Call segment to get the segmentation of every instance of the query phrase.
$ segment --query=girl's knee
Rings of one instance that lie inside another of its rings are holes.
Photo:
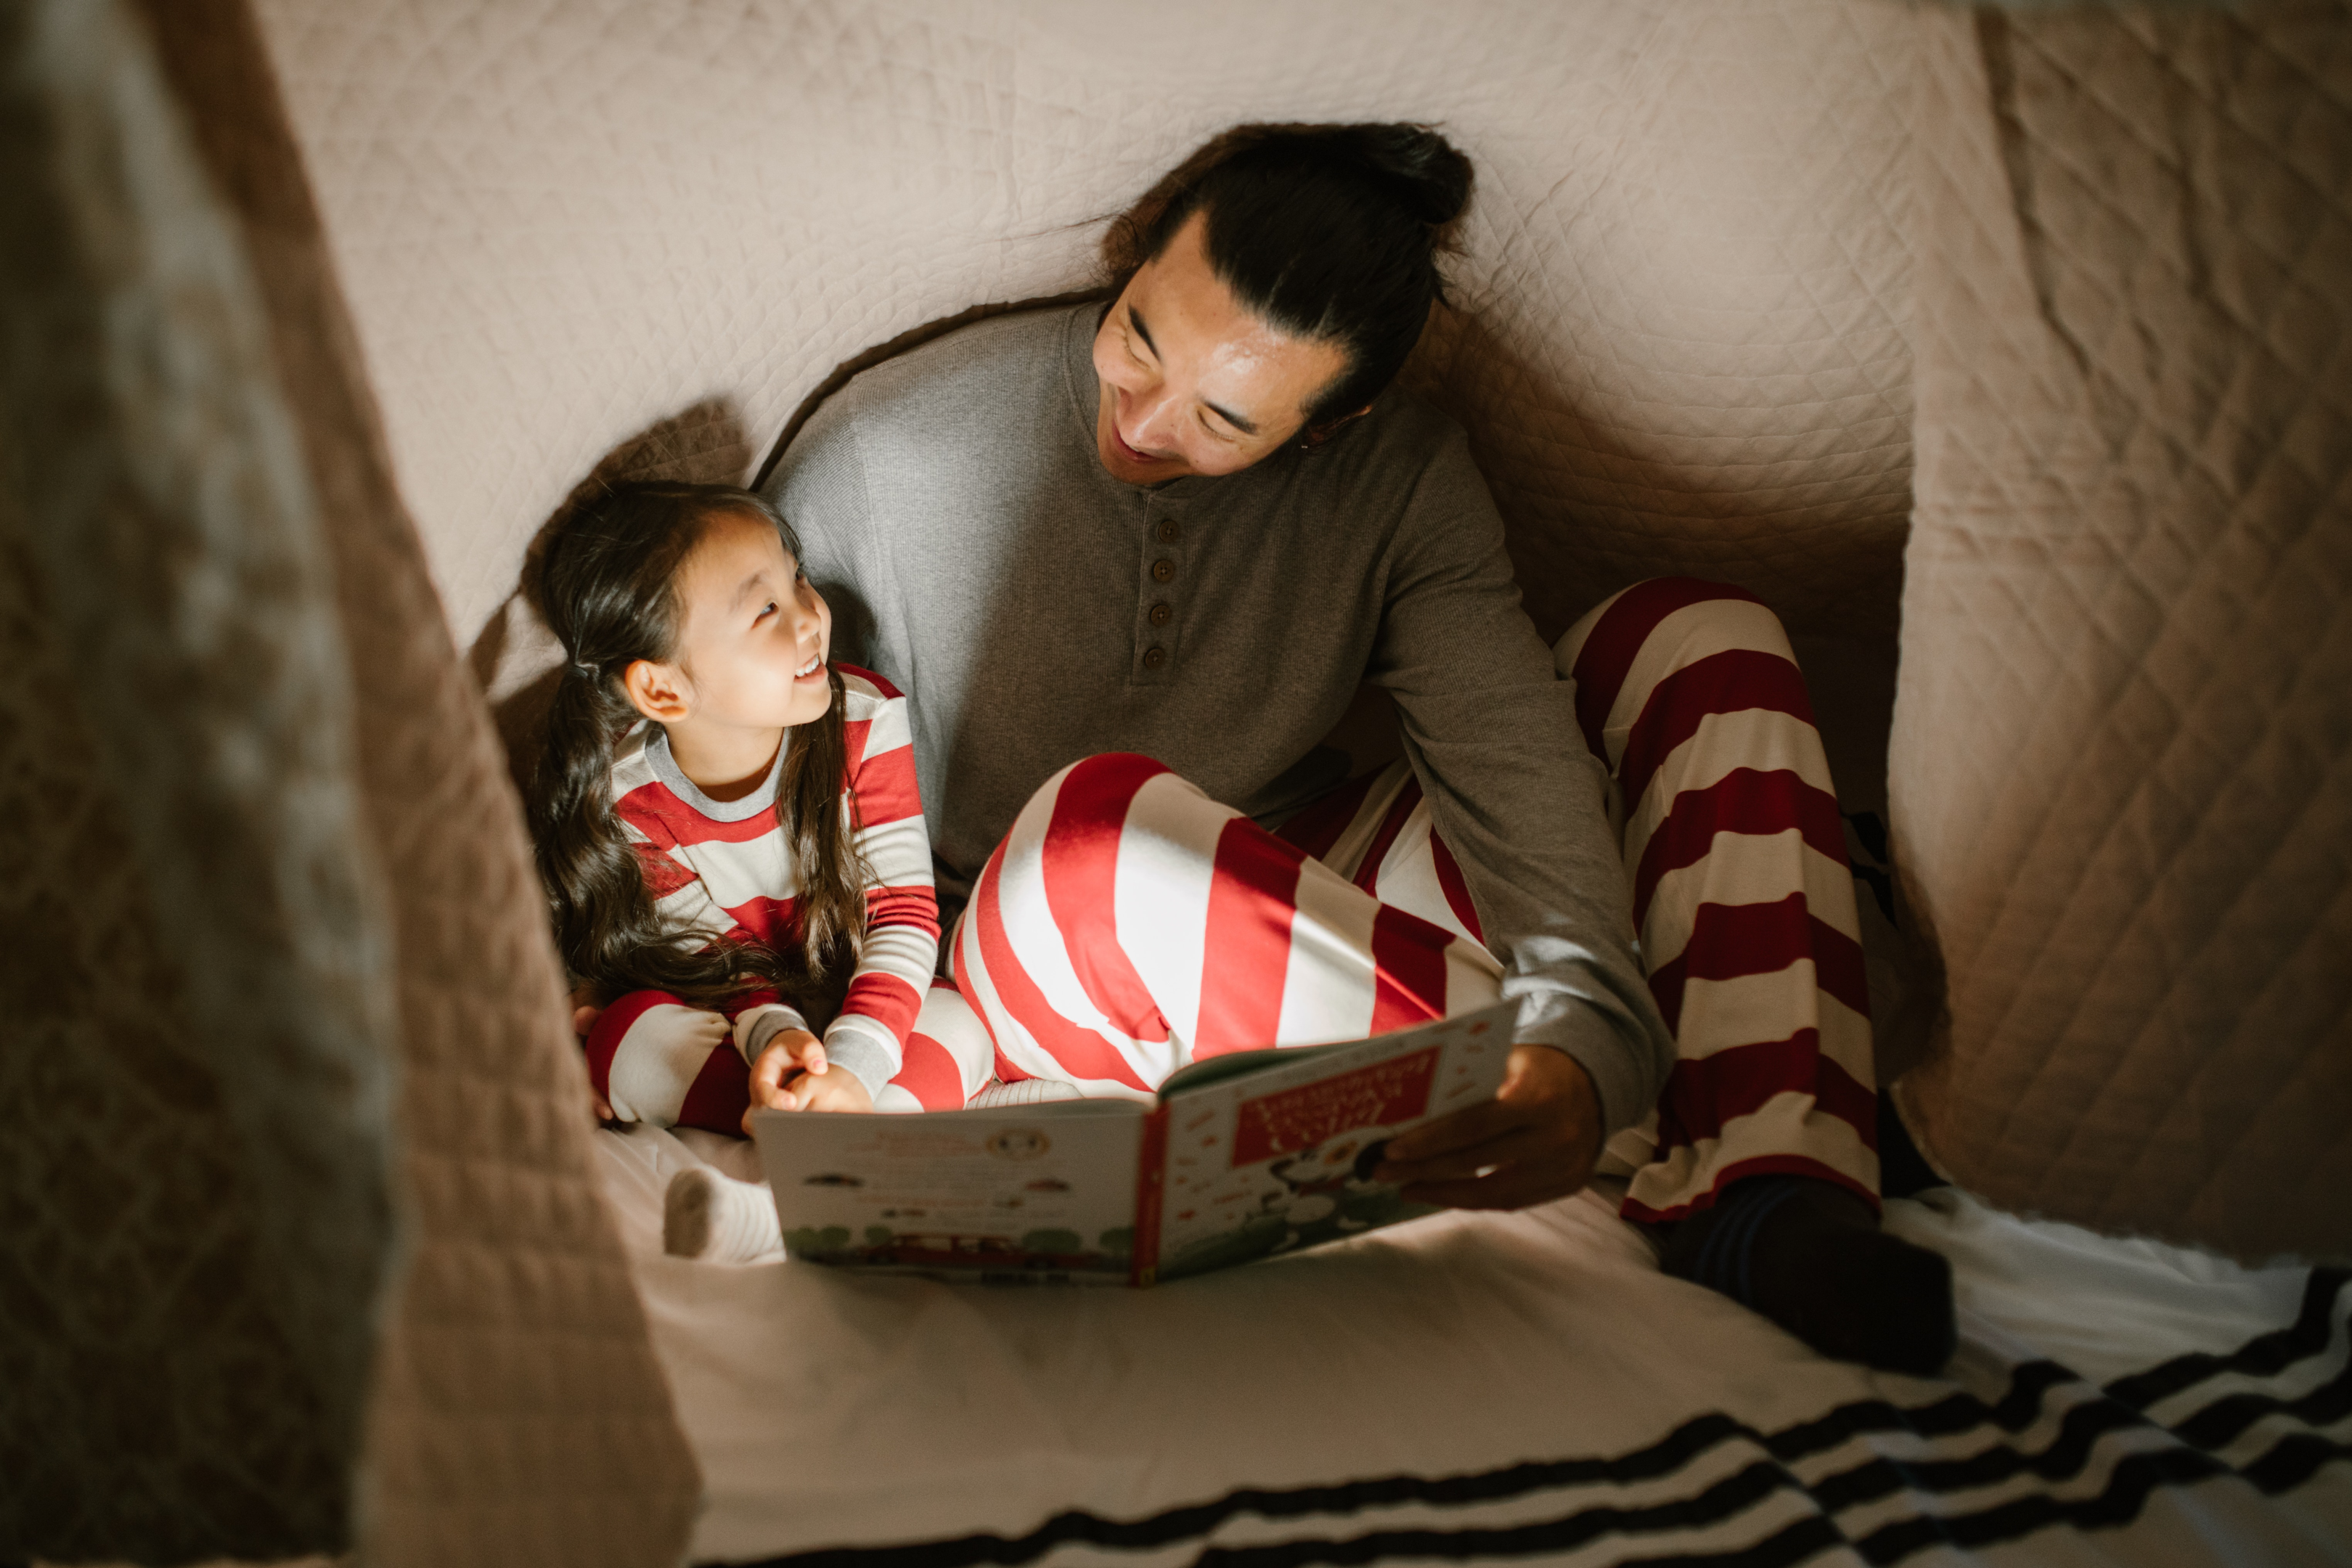
[[[618,997],[597,1017],[583,1042],[592,1085],[618,1119],[661,1126],[683,1124],[735,1131],[745,1103],[746,1070],[725,1017],[660,991],[640,990]]]
[[[606,1055],[646,1016],[664,1008],[685,1008],[690,1005],[671,994],[653,989],[643,989],[623,993],[602,1006],[579,1032],[583,1042],[593,1054],[600,1051]]]

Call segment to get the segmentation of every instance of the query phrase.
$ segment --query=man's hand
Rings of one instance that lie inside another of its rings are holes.
[[[1434,1121],[1393,1139],[1374,1179],[1404,1184],[1402,1196],[1410,1201],[1475,1209],[1517,1209],[1565,1196],[1581,1188],[1589,1179],[1602,1143],[1599,1100],[1588,1073],[1565,1053],[1541,1045],[1514,1046],[1504,1079],[1494,1100]]]
[[[850,1071],[831,1069],[821,1040],[805,1029],[784,1029],[772,1037],[751,1066],[750,1080],[751,1108],[744,1113],[744,1132],[751,1133],[752,1113],[759,1110],[865,1112],[873,1110],[872,1098],[858,1077]]]

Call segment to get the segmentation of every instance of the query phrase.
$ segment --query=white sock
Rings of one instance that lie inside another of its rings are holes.
[[[743,1262],[782,1248],[781,1227],[772,1194],[766,1184],[739,1181],[702,1165],[677,1172],[666,1192],[663,1242],[667,1254],[715,1262]]]
[[[967,1100],[967,1109],[1002,1109],[1080,1098],[1075,1086],[1061,1081],[1035,1078],[1006,1083],[993,1078]]]

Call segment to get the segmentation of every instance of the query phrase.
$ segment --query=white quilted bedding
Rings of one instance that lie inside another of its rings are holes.
[[[1909,261],[1896,228],[1906,178],[1901,85],[1910,68],[1912,13],[1889,0],[1489,0],[1433,7],[1397,0],[1205,0],[1182,10],[1089,0],[256,0],[363,343],[400,475],[461,647],[510,594],[528,537],[600,458],[654,425],[686,415],[697,427],[696,478],[746,475],[803,399],[852,354],[978,302],[1039,297],[1086,284],[1104,219],[1210,134],[1242,120],[1407,119],[1441,121],[1481,170],[1458,279],[1475,330],[1440,345],[1425,384],[1465,419],[1506,512],[1537,622],[1549,637],[1625,582],[1674,568],[1742,581],[1805,624],[1892,626],[1910,468]]]
[[[854,1277],[776,1258],[739,1268],[662,1257],[659,1203],[668,1173],[697,1157],[751,1176],[748,1144],[642,1130],[597,1135],[604,1173],[706,1490],[693,1559],[745,1563],[814,1551],[824,1563],[1469,1561],[1758,1563],[2352,1563],[2352,1279],[2284,1267],[2252,1271],[2204,1255],[2004,1217],[1955,1194],[1889,1205],[1895,1228],[1955,1259],[1965,1344],[1946,1379],[1913,1380],[1822,1360],[1743,1310],[1658,1273],[1632,1233],[1586,1198],[1510,1216],[1444,1215],[1322,1252],[1144,1292],[992,1289]]]

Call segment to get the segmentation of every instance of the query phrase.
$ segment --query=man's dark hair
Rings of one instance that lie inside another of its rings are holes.
[[[1433,303],[1445,298],[1437,257],[1454,248],[1454,235],[1471,197],[1474,176],[1469,160],[1430,127],[1405,123],[1252,124],[1230,129],[1195,152],[1112,224],[1101,248],[1114,298],[1143,264],[1157,257],[1195,212],[1206,215],[1205,247],[1210,267],[1243,306],[1285,333],[1342,346],[1349,366],[1322,392],[1307,413],[1308,430],[1361,409],[1389,385],[1417,342]]]

